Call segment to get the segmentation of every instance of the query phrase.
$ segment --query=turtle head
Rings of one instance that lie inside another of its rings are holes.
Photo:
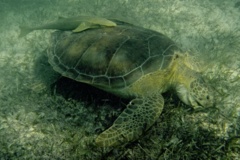
[[[208,85],[200,75],[198,75],[197,78],[192,80],[188,85],[184,84],[180,84],[176,86],[177,93],[180,99],[185,103],[194,107],[194,108],[198,108],[200,106],[205,107],[209,107],[213,106],[215,102],[215,98],[213,89]]]

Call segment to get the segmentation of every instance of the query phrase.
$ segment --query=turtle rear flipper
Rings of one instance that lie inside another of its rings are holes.
[[[96,144],[103,147],[116,146],[132,141],[138,138],[145,131],[150,128],[159,116],[161,113],[163,108],[164,102],[164,100],[161,94],[157,94],[152,96],[144,97],[140,97],[133,100],[129,103],[127,107],[120,115],[115,121],[113,125],[108,129],[99,135],[96,140]]]

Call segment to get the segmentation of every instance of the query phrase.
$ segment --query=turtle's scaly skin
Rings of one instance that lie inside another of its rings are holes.
[[[118,25],[114,27],[106,27],[91,29],[78,33],[67,32],[59,31],[54,33],[51,47],[48,53],[50,63],[56,71],[67,77],[77,81],[89,84],[106,91],[125,98],[131,98],[133,99],[119,116],[111,127],[99,135],[96,140],[97,145],[104,146],[115,146],[123,144],[136,139],[154,123],[161,113],[164,103],[162,95],[160,95],[171,87],[175,89],[181,100],[187,104],[194,106],[212,106],[214,102],[213,94],[211,89],[203,80],[198,72],[194,70],[192,61],[188,58],[187,54],[183,54],[172,40],[160,33],[146,29],[134,26],[130,24],[118,21],[113,21]]]

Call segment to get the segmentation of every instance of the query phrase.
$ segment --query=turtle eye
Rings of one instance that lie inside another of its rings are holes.
[[[208,101],[210,99],[209,95],[207,95],[206,98]]]

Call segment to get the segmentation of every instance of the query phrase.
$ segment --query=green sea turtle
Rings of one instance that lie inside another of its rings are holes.
[[[185,53],[170,39],[166,36],[158,32],[143,28],[119,21],[111,20],[118,25],[114,27],[104,27],[84,30],[78,33],[74,33],[70,31],[57,31],[53,33],[52,38],[51,46],[48,51],[49,63],[53,66],[54,70],[60,73],[64,76],[80,82],[86,83],[108,92],[127,99],[132,99],[125,109],[114,122],[112,126],[99,135],[96,139],[96,144],[104,147],[121,145],[136,139],[152,126],[161,113],[164,105],[164,101],[162,93],[172,88],[183,102],[194,107],[202,106],[205,107],[213,106],[214,102],[214,97],[212,89],[204,81],[198,69],[194,68],[195,63],[189,55]]]

